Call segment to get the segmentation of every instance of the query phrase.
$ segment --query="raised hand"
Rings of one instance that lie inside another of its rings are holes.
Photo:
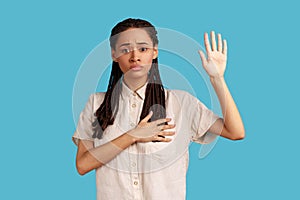
[[[227,58],[227,44],[226,40],[222,40],[221,34],[217,34],[217,43],[216,41],[215,32],[211,30],[211,45],[209,39],[209,38],[207,33],[204,34],[204,42],[207,55],[206,57],[204,53],[204,52],[200,50],[199,51],[200,56],[202,61],[202,64],[207,73],[210,77],[223,77],[226,68]]]
[[[135,138],[137,143],[138,142],[149,142],[153,141],[158,142],[169,142],[172,140],[169,138],[165,138],[165,136],[171,136],[175,134],[175,132],[173,131],[165,131],[163,130],[170,129],[171,129],[175,127],[175,125],[165,125],[165,122],[170,122],[171,120],[170,118],[160,119],[157,120],[152,122],[148,122],[148,121],[154,113],[151,110],[150,112],[137,126],[137,127],[129,131],[128,134]]]

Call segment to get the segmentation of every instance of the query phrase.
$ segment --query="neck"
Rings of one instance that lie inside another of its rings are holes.
[[[147,81],[148,77],[147,76],[142,78],[136,79],[130,79],[125,76],[124,75],[124,79],[123,80],[126,85],[127,85],[130,90],[135,91],[142,87],[143,86],[144,86]]]

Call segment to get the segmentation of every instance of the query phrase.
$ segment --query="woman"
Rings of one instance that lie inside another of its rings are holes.
[[[217,116],[196,98],[186,92],[178,90],[166,90],[162,85],[158,68],[158,41],[155,28],[147,21],[139,19],[126,19],[115,26],[112,30],[110,38],[111,52],[113,63],[108,87],[106,92],[92,94],[80,116],[73,140],[78,146],[76,165],[79,174],[83,175],[96,168],[97,199],[185,199],[186,189],[186,173],[188,165],[188,144],[192,141],[202,143],[208,143],[214,140],[218,135],[233,140],[244,139],[244,127],[237,108],[224,80],[224,74],[226,66],[227,52],[227,44],[218,33],[216,42],[215,32],[211,32],[211,43],[206,32],[204,38],[207,56],[201,51],[199,51],[203,66],[208,74],[221,105],[223,115],[223,119]]]

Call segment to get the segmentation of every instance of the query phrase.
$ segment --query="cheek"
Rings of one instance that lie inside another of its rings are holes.
[[[124,73],[128,71],[129,70],[129,66],[127,61],[126,58],[119,58],[118,61],[119,66],[122,72]]]
[[[149,55],[148,57],[147,55],[147,59],[146,57],[144,61],[145,64],[143,65],[147,68],[148,72],[151,68],[153,59],[152,60],[153,57]]]
[[[125,73],[129,70],[129,68],[123,65],[121,64],[123,63],[119,63],[119,66],[122,72]]]
[[[144,61],[146,61],[144,62],[151,66],[153,59],[153,54],[148,55],[146,56]]]

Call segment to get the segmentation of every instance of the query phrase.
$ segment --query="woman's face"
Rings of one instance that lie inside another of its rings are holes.
[[[150,37],[146,31],[140,28],[131,28],[119,34],[116,44],[115,49],[112,49],[112,56],[113,60],[119,64],[121,70],[124,74],[125,78],[144,78],[147,76],[152,64],[153,59],[157,58],[158,52],[157,47],[152,45],[153,43]]]

